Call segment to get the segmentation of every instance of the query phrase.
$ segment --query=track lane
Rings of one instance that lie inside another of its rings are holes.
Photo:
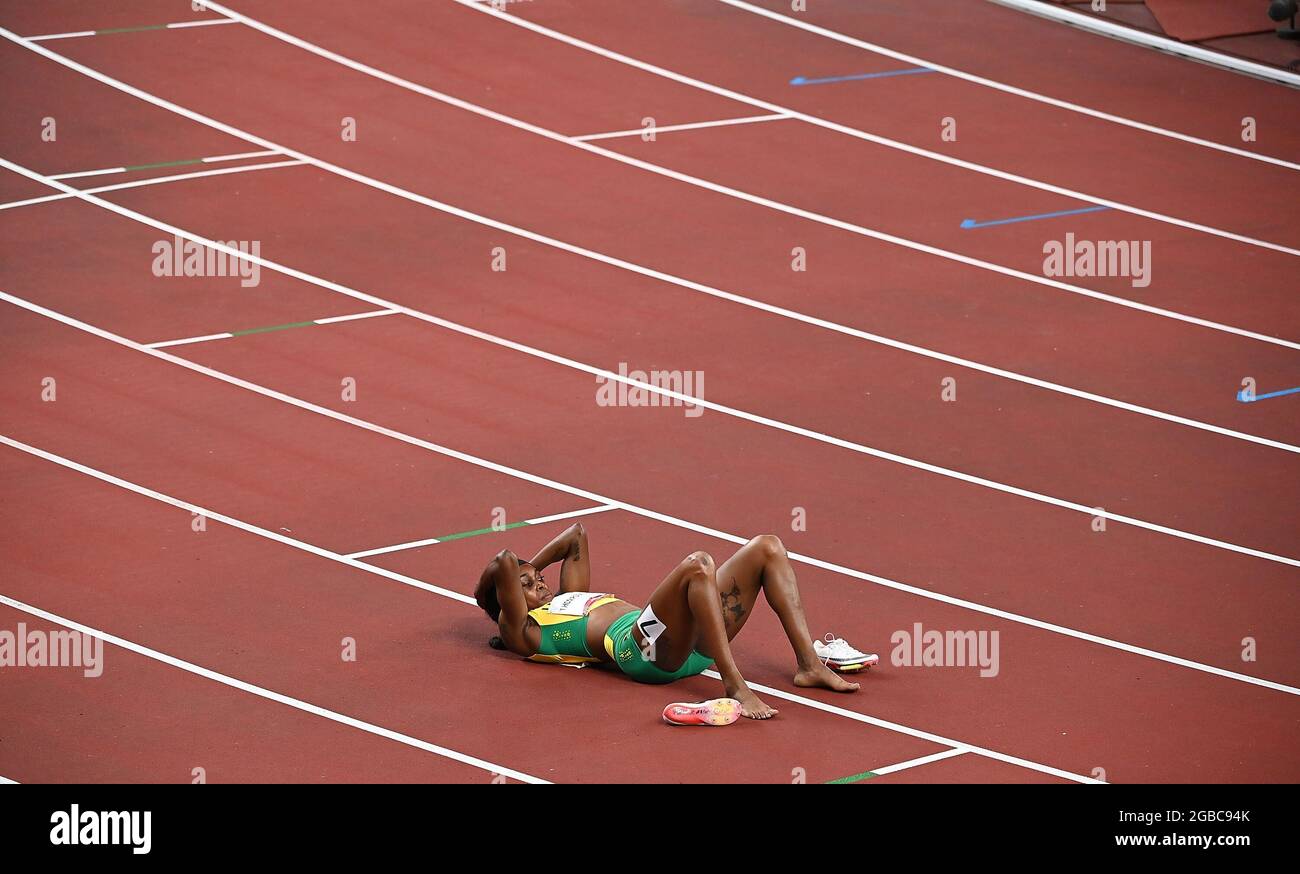
[[[572,671],[531,664],[486,649],[484,631],[491,626],[475,608],[403,586],[214,523],[202,534],[190,532],[184,512],[44,461],[5,448],[5,465],[19,468],[25,483],[41,487],[22,491],[22,510],[45,518],[46,525],[24,532],[26,548],[5,587],[9,596],[59,614],[190,661],[429,742],[437,743],[547,779],[575,782],[649,782],[709,779],[732,782],[789,782],[791,759],[833,774],[864,747],[905,756],[924,755],[940,750],[935,744],[799,707],[789,707],[777,724],[746,723],[733,733],[704,733],[687,746],[658,719],[665,697],[602,670]],[[739,732],[761,733],[764,756],[735,756]],[[715,682],[700,678],[675,687],[674,694],[717,692]],[[499,696],[478,694],[486,684],[508,690],[510,701],[529,700],[528,708],[504,706]],[[568,744],[574,711],[584,714],[584,746]],[[524,536],[539,546],[564,526],[554,522]],[[340,656],[343,637],[356,640],[357,661],[345,663]],[[53,547],[75,535],[83,546],[73,554]],[[15,502],[3,511],[17,525],[26,517]],[[322,507],[322,516],[347,510]]]
[[[38,72],[31,67],[31,52],[6,40],[0,42],[0,78],[24,85],[0,90],[0,114],[9,120],[4,141],[4,157],[50,174],[105,167],[133,165],[250,151],[246,142],[189,122],[163,110],[103,87],[71,70],[49,64]],[[13,22],[13,10],[7,9],[0,22],[8,28]],[[129,44],[121,44],[117,50],[133,51]],[[175,4],[181,10],[189,10],[189,3]],[[43,120],[54,119],[52,128]],[[49,45],[67,46],[61,41]]]
[[[1248,365],[1244,363],[1239,367],[1233,368],[1240,372],[1244,371],[1253,375],[1259,372],[1265,364],[1262,360],[1262,354],[1258,355],[1252,353]],[[685,239],[678,239],[672,243],[675,243],[675,260],[680,260],[684,254],[689,254],[689,250],[682,250],[681,246],[690,246],[694,247],[699,245],[697,239],[690,239],[690,241],[685,241]],[[707,252],[706,264],[708,265],[708,269],[715,269],[719,263],[719,259],[716,256],[715,252]],[[957,282],[967,282],[968,285],[972,275],[968,268],[959,268],[962,272],[962,279]],[[1092,349],[1088,350],[1087,355],[1095,358],[1098,347],[1105,347],[1105,343],[1100,341],[1094,344]],[[788,247],[789,243],[789,238],[788,238],[772,247],[772,251],[784,251],[783,244]],[[1109,308],[1102,307],[1100,311],[1093,311],[1094,317],[1109,316]],[[953,267],[953,265],[937,265],[930,260],[930,266],[933,272],[937,269],[945,269],[945,267]],[[976,274],[975,281],[984,280],[988,280],[988,277],[983,274]],[[1226,407],[1235,407],[1236,403],[1229,401],[1223,401]],[[884,281],[882,287],[894,287],[891,281]],[[1116,355],[1128,351],[1128,347],[1123,347],[1123,350],[1114,350]],[[538,199],[534,199],[534,202],[538,202],[538,200],[546,200],[540,194]],[[769,273],[766,280],[769,282],[774,278]],[[848,268],[847,275],[852,276],[852,268]],[[329,140],[320,140],[321,147]],[[962,287],[963,294],[962,297],[965,297],[966,287]],[[1018,319],[1019,316],[1009,316],[1009,319]],[[806,237],[807,233],[800,234],[801,238]],[[1288,356],[1287,362],[1291,362],[1292,358]],[[1290,364],[1283,364],[1283,367],[1290,367]],[[645,239],[645,235],[642,234],[641,240]],[[357,146],[357,143],[352,143],[351,146]],[[954,268],[954,276],[956,276],[956,268]],[[1239,411],[1234,411],[1234,414],[1238,414]],[[1040,291],[1036,289],[1030,289],[1033,291]],[[519,179],[515,179],[515,182],[519,182]],[[1052,303],[1058,303],[1055,299]],[[1152,344],[1148,340],[1148,345]],[[840,240],[842,243],[842,234]],[[897,289],[899,292],[903,289]],[[1051,339],[1057,339],[1055,336]],[[1023,346],[1023,343],[1017,347]],[[910,299],[910,295],[906,297]],[[355,155],[356,152],[351,152]],[[1218,378],[1217,376],[1212,378]]]
[[[950,614],[957,613],[957,617],[950,615],[946,618],[941,615],[936,617],[932,610],[933,605],[926,605],[922,612],[918,612],[917,603],[914,599],[890,592],[890,598],[897,597],[903,605],[903,618],[907,621],[925,621],[929,627],[962,627],[953,625],[953,621],[970,622],[972,614],[946,607],[938,608]],[[1144,661],[1134,663],[1127,661],[1128,657],[1111,651],[1099,651],[1093,648],[1085,648],[1092,657],[1089,662],[1090,668],[1098,670],[1106,676],[1121,675],[1128,676],[1128,672],[1138,664],[1143,665],[1140,669],[1142,678],[1149,679],[1153,676],[1151,663]],[[1170,666],[1158,666],[1157,673],[1162,676],[1167,676],[1169,681],[1182,690],[1179,694],[1179,700],[1200,705],[1202,696],[1192,691],[1201,684],[1222,682],[1214,678],[1210,678]],[[1034,655],[1030,661],[1033,665],[1040,666],[1051,664],[1054,660],[1046,654],[1060,647],[1065,653],[1074,652],[1079,644],[1051,635],[1041,635],[1041,644],[1031,645]],[[1216,687],[1215,701],[1235,702],[1238,696],[1245,694],[1245,688],[1235,684],[1229,684],[1220,688]],[[1285,712],[1291,705],[1290,699],[1285,696],[1267,698],[1268,703],[1263,705],[1271,714],[1278,707],[1277,718],[1284,720],[1280,724],[1286,724]],[[1252,699],[1257,702],[1252,708],[1245,708],[1242,703],[1232,703],[1231,706],[1239,713],[1250,711],[1257,724],[1261,710],[1259,699]],[[963,708],[955,717],[954,727],[958,727],[971,717],[969,711]],[[906,723],[915,723],[916,712],[901,714],[908,718],[895,720]],[[1006,710],[998,710],[998,726],[1004,730]],[[1142,695],[1152,695],[1154,700],[1161,700],[1151,691],[1155,688],[1149,682],[1142,687],[1147,690]],[[209,407],[220,407],[222,403],[206,397],[202,402]],[[656,545],[650,547],[654,556],[662,559],[662,550]],[[646,537],[634,535],[633,542],[647,546]],[[77,579],[78,575],[65,570],[60,572],[63,578]],[[1168,713],[1168,704],[1162,701],[1156,709],[1161,713]],[[1038,632],[1016,628],[1010,631],[1039,636]],[[844,584],[841,577],[834,580],[837,587],[836,592],[843,590]],[[1112,662],[1116,666],[1128,664],[1128,669],[1108,670]],[[1022,689],[1017,689],[1012,696],[1024,701]],[[1035,712],[1041,712],[1041,703],[1035,702],[1031,710]],[[700,544],[698,536],[690,535],[696,549]],[[416,551],[406,553],[403,557],[409,560],[416,556]],[[873,610],[878,605],[878,599],[873,593],[872,598]],[[1058,674],[1052,674],[1058,682],[1068,678]],[[777,651],[772,643],[767,643],[768,652]],[[1250,689],[1250,694],[1265,694],[1260,690]],[[876,593],[874,589],[869,588],[861,591]],[[849,615],[838,611],[837,616],[844,617]],[[1268,724],[1272,725],[1274,717],[1270,715]],[[1093,708],[1091,699],[1087,703],[1089,708]],[[481,635],[481,625],[475,625]],[[839,601],[841,595],[837,594],[834,600]],[[1131,682],[1137,678],[1130,677],[1126,682]],[[987,690],[980,690],[981,695],[987,694]],[[940,698],[932,698],[927,700],[947,700]],[[314,581],[317,575],[308,575]],[[480,636],[476,645],[481,646]],[[455,543],[468,543],[468,541],[458,541]],[[270,568],[271,572],[275,572],[275,568]],[[994,737],[1003,737],[1000,733]],[[398,553],[393,556],[399,556],[404,554]],[[1047,736],[1054,736],[1050,731]],[[273,610],[270,617],[276,614]],[[863,624],[860,620],[855,624]],[[1042,669],[1050,672],[1050,668]],[[292,336],[287,333],[284,337]],[[930,725],[931,731],[935,727]],[[901,627],[909,627],[905,624]]]
[[[225,687],[112,645],[104,646],[104,674],[88,679],[78,668],[7,668],[0,689],[0,707],[8,714],[0,770],[21,783],[192,783],[198,767],[207,783],[252,783],[433,782],[484,783],[492,778],[484,771],[380,738]],[[0,628],[14,632],[22,622],[28,630],[60,631],[64,628],[0,604]],[[3,449],[5,478],[14,473],[12,451]]]
[[[699,250],[703,234],[697,233],[688,235],[679,233],[678,228],[682,223],[679,216],[671,218],[665,216],[664,221],[656,231],[656,237],[650,237],[645,227],[639,224],[637,228],[625,227],[628,218],[623,214],[603,216],[598,227],[624,230],[616,239],[597,240],[594,244],[598,247],[602,245],[616,252],[621,249],[626,249],[626,241],[635,237],[643,251],[654,241],[656,246],[667,242],[672,253],[671,261],[680,265],[686,257],[694,261],[695,250]],[[512,168],[508,179],[501,179],[502,184],[516,191],[531,189],[535,192],[527,200],[529,214],[524,219],[525,224],[532,222],[539,227],[557,227],[559,221],[572,222],[572,212],[564,212],[562,221],[550,208],[552,204],[569,203],[573,198],[572,186],[566,186],[563,196],[552,189],[552,179],[521,178],[515,175]],[[930,276],[943,275],[942,271],[951,271],[954,277],[954,283],[963,290],[962,297],[969,298],[969,284],[989,281],[991,277],[958,265],[939,265],[932,259],[925,259],[925,266]],[[714,226],[734,226],[737,221],[753,222],[752,213],[737,209],[730,203],[724,204],[706,198],[698,208],[692,208],[691,212],[696,215],[707,209],[715,218]],[[859,241],[853,240],[854,247],[848,251],[854,252],[859,259],[870,252],[873,265],[877,265],[882,274],[881,287],[892,288],[891,278],[886,271],[891,258],[897,258],[899,253],[887,247],[878,247],[873,243],[869,249],[858,248]],[[716,271],[720,263],[734,264],[743,257],[739,252],[732,258],[719,258],[719,241],[712,238],[707,251],[699,253],[706,269]],[[693,204],[697,192],[683,193],[678,186],[670,191],[666,190],[660,195],[647,193],[641,203],[648,206],[667,198],[669,203],[680,204],[683,196],[690,197]],[[340,144],[351,150],[338,153],[341,160],[346,156],[355,165],[355,158],[366,157],[374,148],[383,148],[382,144],[371,143],[371,149],[359,148],[360,143]],[[381,175],[392,176],[394,163],[409,160],[385,156],[377,163],[367,162]],[[331,146],[332,135],[319,131],[311,147],[323,149],[325,154],[334,154],[337,146]],[[461,155],[456,159],[458,163],[468,167],[481,158],[491,164],[498,155],[487,157],[477,154],[471,155]],[[400,126],[406,127],[412,118],[418,117],[422,111],[431,111],[428,106],[417,107],[413,103],[409,113],[402,113]],[[415,176],[408,176],[405,183],[415,188],[428,187],[428,172]],[[787,232],[782,240],[771,244],[771,251],[788,252],[792,236]],[[1267,353],[1251,356],[1250,366],[1244,372],[1251,375],[1262,365]],[[267,106],[263,117],[280,117],[295,110],[283,107],[272,108]],[[1051,306],[1064,305],[1056,299],[1061,296],[1048,291],[1044,305]],[[834,245],[845,245],[844,235],[834,230],[829,236]],[[601,192],[619,188],[620,183],[611,178],[607,184],[596,186]],[[474,129],[481,120],[460,118],[471,126],[467,133],[471,139],[475,138]],[[589,177],[596,172],[610,172],[610,167],[594,167],[582,171]],[[299,132],[312,129],[313,123],[304,118],[301,124],[294,129]],[[659,180],[641,179],[642,184],[652,186],[651,191],[658,191]],[[593,210],[601,208],[599,204],[583,203],[589,219]],[[507,175],[502,167],[497,167],[488,176],[497,178]],[[482,185],[477,185],[470,201],[482,199]],[[799,234],[800,241],[814,233],[807,228],[802,228]],[[1042,288],[1030,287],[1028,294],[1042,294]],[[1093,355],[1096,348],[1104,348],[1105,344],[1099,338],[1094,344]],[[415,168],[425,167],[427,158],[421,157]],[[999,290],[1007,287],[1004,281],[993,281]],[[1293,367],[1293,356],[1287,356],[1287,366]],[[337,93],[346,90],[341,82],[340,88],[330,90]],[[676,237],[670,241],[658,239],[668,235]],[[541,218],[535,218],[535,214],[540,208]],[[912,295],[907,295],[908,301],[914,303]],[[1109,308],[1103,307],[1105,315],[1109,315]],[[1240,372],[1247,366],[1243,364],[1236,371]],[[596,225],[588,224],[587,229],[593,229]],[[902,263],[909,264],[914,262],[905,259]],[[536,142],[536,138],[528,137],[530,141]],[[439,141],[439,146],[445,145],[445,141]],[[214,63],[220,63],[219,59],[214,58]],[[747,251],[754,251],[752,244]],[[1232,402],[1227,400],[1226,405],[1231,406]],[[505,216],[515,218],[517,214]],[[566,155],[571,161],[574,156]],[[769,276],[768,283],[774,278]],[[937,302],[930,300],[931,305]]]
[[[388,202],[358,185],[324,189],[304,168],[299,187],[285,187],[285,177],[243,192],[240,198],[195,199],[164,191],[121,192],[146,210],[191,229],[240,227],[245,236],[276,239],[276,255],[386,295],[391,300],[609,369],[703,370],[705,398],[968,471],[1157,522],[1173,519],[1192,530],[1289,551],[1295,529],[1287,516],[1257,512],[1223,513],[1223,504],[1236,508],[1281,506],[1296,486],[1297,464],[1288,454],[1040,391],[966,371],[957,371],[957,402],[942,401],[943,380],[955,372],[951,366],[882,349],[682,292],[669,295],[653,283],[611,286],[608,268],[572,264],[550,250],[514,250],[515,269],[495,274],[479,253],[490,252],[494,238],[422,210],[399,211],[382,227],[394,233],[380,252],[337,247],[325,256],[317,221],[304,221],[292,205],[314,196],[326,214],[378,214]],[[105,277],[131,272],[151,230],[84,204],[89,237],[139,241],[102,252]],[[457,251],[438,247],[439,281],[431,287],[421,261],[392,263],[390,252],[420,250],[450,234]],[[144,294],[132,308],[117,307],[114,323],[179,313],[188,296],[164,305]],[[48,299],[43,287],[63,272],[50,262],[24,282],[39,302]],[[96,310],[74,303],[68,314],[95,322]],[[696,314],[696,324],[685,331],[677,315],[684,309]],[[772,350],[810,349],[796,359]],[[232,307],[250,293],[233,287]],[[738,334],[753,339],[738,348],[732,338]],[[319,378],[320,387],[337,385],[338,378]],[[445,365],[464,373],[464,366],[450,358]],[[351,336],[375,336],[359,326]],[[1235,405],[1252,412],[1266,405]],[[1045,433],[1043,420],[1058,423]]]
[[[1300,156],[1300,132],[1293,122],[1291,89],[1045,21],[988,3],[953,4],[935,0],[891,0],[870,4],[820,2],[795,15],[783,0],[756,0],[752,5],[900,52],[1051,97],[1194,136],[1295,162]],[[799,58],[832,76],[847,70],[897,69],[911,63],[813,34],[715,0],[709,5],[642,4],[642,9],[664,13],[658,18],[690,23],[683,39],[666,43],[663,29],[647,30],[641,45],[658,58],[681,60],[683,70],[725,76],[736,72],[719,63],[704,37],[745,34],[761,42],[769,56]],[[1061,131],[1061,141],[1089,144],[1132,130],[1117,124],[947,76],[919,76],[944,80],[958,104],[975,103],[1001,119],[1018,116]],[[512,5],[511,14],[553,27],[586,33],[588,39],[628,36],[598,3],[576,1]],[[1230,162],[1261,163],[1145,132],[1137,148],[1154,155],[1169,147],[1220,155]],[[918,124],[926,114],[924,105],[896,105],[877,116],[879,124]],[[1241,106],[1246,104],[1267,135],[1252,143],[1241,141]],[[738,91],[765,80],[760,76],[734,80]],[[971,33],[988,35],[972,41]]]

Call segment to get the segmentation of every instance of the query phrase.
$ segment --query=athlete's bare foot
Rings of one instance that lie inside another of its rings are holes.
[[[799,669],[793,679],[794,685],[801,687],[820,687],[839,692],[856,692],[860,687],[858,683],[848,681],[837,674],[824,664],[819,661],[808,667]]]
[[[779,711],[767,705],[758,698],[748,687],[743,686],[736,689],[727,689],[727,696],[733,698],[740,702],[742,716],[752,719],[761,720],[769,719],[778,714]]]

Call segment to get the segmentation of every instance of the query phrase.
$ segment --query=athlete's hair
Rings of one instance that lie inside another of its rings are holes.
[[[498,622],[501,610],[495,587],[495,582],[490,576],[484,575],[480,580],[476,588],[475,595],[476,602],[494,622]],[[503,650],[507,648],[500,637],[495,635],[489,639],[489,646],[494,649]],[[517,564],[532,566],[531,562],[520,560]]]

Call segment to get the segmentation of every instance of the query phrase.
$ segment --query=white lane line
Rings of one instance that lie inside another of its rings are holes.
[[[831,322],[668,274],[473,213],[313,158],[174,104],[34,45],[31,50],[125,93],[235,137],[269,147],[276,153],[290,155],[305,163],[350,180],[451,215],[644,276],[839,333],[1086,400],[1247,441],[1295,451],[1295,447],[1274,441],[1009,371]],[[1160,316],[1300,351],[1298,343],[1170,311],[961,256],[953,256],[957,260],[1039,284]]]
[[[104,175],[116,174],[128,172],[127,168],[125,166],[112,168],[64,173],[51,175],[49,178],[60,180],[89,177]]]
[[[302,165],[308,162],[295,159],[284,161],[215,169],[168,176],[156,177],[86,189],[81,193],[95,194],[176,182],[205,177],[225,175]],[[51,187],[60,187],[62,193],[0,204],[0,211],[72,198],[78,196],[70,192],[77,190],[60,184]]]
[[[605,496],[596,492],[476,456],[330,409],[276,390],[144,345],[0,290],[0,299],[84,332],[240,388],[413,446],[508,476],[625,511],[710,537],[740,545],[748,542],[748,538]],[[795,552],[787,552],[791,560],[887,588],[1095,644],[1237,681],[1300,696],[1299,688],[1197,662],[940,593]]]
[[[18,785],[18,781],[13,780],[0,775],[0,785]]]
[[[237,23],[235,19],[212,19],[172,23],[161,25],[119,28],[107,28],[95,31],[85,31],[31,36],[25,38],[32,41],[44,41],[126,33],[151,31],[163,29],[178,29],[183,28]]]
[[[86,625],[0,594],[0,603],[51,623],[57,624],[153,660],[255,696],[374,735],[477,768],[492,774],[501,774],[526,783],[546,785],[549,781],[435,744],[298,699],[247,682]]]
[[[610,504],[582,509],[580,510],[538,517],[526,520],[529,525],[536,525],[610,511],[620,509],[617,505]]]
[[[438,544],[440,540],[436,538],[428,538],[421,540],[413,541],[346,554],[350,558],[359,559],[388,553]]]
[[[887,766],[872,769],[871,773],[877,776],[881,776],[906,770],[940,761],[964,754],[969,751],[960,747],[953,749]]]
[[[0,434],[0,443],[129,491],[223,523],[265,538],[378,575],[426,590],[478,608],[473,598],[340,555],[178,499]],[[1013,761],[1031,769],[1062,775],[1081,782],[1091,782],[1088,778],[1068,774],[1047,766],[944,738],[899,724],[876,719],[853,711],[827,705],[800,695],[771,689],[760,684],[750,684],[753,689],[765,691],[789,701],[900,733],[933,741],[951,747],[957,747],[1004,761]],[[0,602],[83,632],[167,663],[266,697],[277,694],[153,651],[33,608],[0,594]],[[430,749],[457,760],[533,782],[537,780],[443,748]],[[297,706],[305,703],[286,698],[281,702]],[[340,715],[325,711],[318,714],[333,718]],[[363,722],[355,727],[370,726]],[[407,736],[396,736],[391,739],[401,739]],[[271,700],[282,700],[282,695]]]
[[[70,32],[58,34],[52,34],[31,36],[25,38],[33,42],[94,36],[96,35],[96,31],[83,31],[79,32]]]
[[[607,380],[629,385],[678,402],[682,405],[710,409],[735,418],[930,473],[1069,510],[1094,518],[1103,518],[1205,545],[1300,568],[1300,560],[1220,540],[1102,509],[1105,503],[1085,504],[1010,485],[873,447],[659,386],[478,330],[363,292],[209,239],[49,179],[0,157],[0,165],[53,187],[70,190],[76,197],[177,237],[183,238],[302,281],[389,309],[489,343]],[[1290,447],[1290,451],[1300,451],[1300,447]]]
[[[677,131],[728,126],[778,120],[789,119],[789,115],[779,114],[763,115],[690,123],[590,134],[572,137],[573,140],[585,142],[594,140],[609,139]]]
[[[1097,17],[1083,14],[1070,7],[1058,7],[1038,2],[1027,3],[1022,0],[989,0],[995,3],[1025,12],[1109,37],[1191,59],[1197,61],[1300,89],[1300,76],[1282,69],[1249,61]]]
[[[205,342],[222,339],[231,339],[234,335],[230,333],[220,333],[218,334],[213,334],[146,344],[149,348],[153,348],[157,349]]]
[[[1009,94],[1135,129],[1227,153],[1300,171],[1300,164],[1193,136],[1095,109],[990,79],[897,51],[778,13],[741,0],[717,0],[723,3],[817,35],[914,65],[927,67],[937,72]]]
[[[330,317],[313,320],[313,324],[320,325],[333,324],[343,322],[399,314],[398,309],[387,308],[385,309]]]
[[[438,544],[443,540],[435,537],[407,542],[347,554],[347,557],[357,559]],[[605,505],[523,520],[525,525],[536,525],[619,509],[612,505]]]
[[[165,25],[167,29],[174,29],[238,23],[232,19],[208,19],[203,20],[180,22]]]
[[[260,145],[328,172],[381,191],[471,221],[585,257],[695,290],[715,293],[705,286],[477,214],[407,190],[291,149],[158,97],[42,47],[28,42],[0,27],[0,36],[17,43],[46,58],[139,99],[240,139]],[[1017,270],[889,235],[879,235],[888,242],[1040,285],[1203,327],[1293,349],[1300,350],[1299,343],[1168,310]],[[739,302],[746,299],[730,294],[727,298]],[[622,159],[618,152],[608,154]],[[424,86],[410,86],[420,91]]]
[[[1300,344],[1212,321],[1190,316],[1000,265],[791,207],[588,144],[438,92],[356,62],[271,29],[277,37],[353,69],[469,111],[651,172],[851,232],[938,257],[1063,291],[1185,322],[1300,350]],[[119,90],[213,128],[303,159],[324,170],[412,201],[483,224],[613,263],[616,260],[536,235],[437,201],[286,148],[160,98],[36,45],[27,45],[29,49]],[[21,43],[21,38],[17,38],[0,28],[0,35]]]
[[[264,150],[207,157],[200,159],[203,163],[217,163],[256,157],[261,157],[274,156],[280,154],[272,150]]]
[[[891,139],[698,80],[578,39],[503,11],[458,0],[452,0],[460,5],[620,63],[774,113],[784,113],[795,119],[852,137],[981,174],[1168,224],[1299,257],[1299,249],[1164,214],[1019,175]],[[824,216],[682,174],[645,162],[619,155],[623,162],[742,199],[825,224],[883,239],[890,236]],[[335,54],[229,10],[224,10],[245,24],[325,57]],[[589,150],[600,148],[570,140],[571,144]],[[366,65],[351,62],[345,64],[359,70]],[[526,129],[524,121],[514,125]],[[609,152],[605,156],[611,157],[619,153]]]

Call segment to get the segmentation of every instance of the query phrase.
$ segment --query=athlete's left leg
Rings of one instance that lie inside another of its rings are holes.
[[[806,621],[795,574],[781,540],[776,535],[761,535],[752,539],[716,569],[716,579],[728,640],[734,639],[745,624],[761,591],[781,622],[796,657],[797,668],[794,685],[823,687],[842,692],[856,691],[860,685],[843,679],[819,660],[816,655]]]

